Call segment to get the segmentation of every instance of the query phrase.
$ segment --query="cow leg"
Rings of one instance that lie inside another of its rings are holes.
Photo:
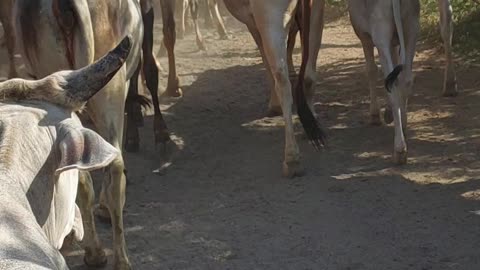
[[[453,28],[452,13],[452,8],[449,0],[438,0],[438,4],[440,12],[440,26],[442,38],[444,43],[444,47],[446,59],[445,73],[444,77],[443,96],[457,96],[458,94],[457,83],[454,64],[453,62],[452,47]]]
[[[179,86],[179,80],[177,75],[176,68],[174,49],[176,39],[175,26],[174,16],[175,4],[175,0],[159,0],[162,8],[162,17],[163,25],[164,43],[167,50],[169,65],[169,72],[166,93],[168,96],[179,97],[183,95]]]
[[[86,172],[79,172],[79,182],[77,199],[77,203],[80,209],[83,221],[84,231],[84,237],[82,241],[82,245],[85,250],[85,254],[84,261],[87,266],[92,267],[104,267],[107,263],[107,258],[96,231],[95,221],[93,211],[95,195],[92,180],[90,174]]]
[[[125,102],[127,93],[126,90],[126,71],[123,67],[102,91],[89,101],[87,108],[96,108],[90,112],[91,117],[94,122],[99,134],[121,152],[121,144],[123,133]],[[124,165],[123,157],[119,156],[106,168],[106,172],[104,180],[102,184],[102,193],[100,196],[100,203],[105,205],[109,210],[113,234],[114,269],[123,270],[129,270],[131,267],[127,254],[127,249],[124,236],[123,217],[123,209],[125,202],[126,177],[124,173],[125,166]]]
[[[296,74],[296,73],[293,60],[293,54],[295,47],[297,35],[299,31],[299,28],[297,23],[292,23],[292,24],[289,31],[287,43],[287,63],[290,76],[292,79]]]
[[[155,144],[169,142],[170,138],[167,127],[160,109],[158,94],[158,68],[156,60],[153,54],[153,46],[154,38],[153,40],[154,22],[154,12],[153,8],[143,15],[144,29],[144,39],[142,44],[143,60],[143,69],[145,74],[147,87],[151,93],[154,112],[154,128]]]
[[[8,54],[9,64],[9,73],[8,77],[13,78],[18,77],[17,71],[16,71],[14,55],[15,53],[15,38],[14,29],[12,24],[12,20],[11,16],[12,12],[11,0],[2,0],[5,1],[6,6],[2,6],[0,13],[0,20],[3,26],[4,30],[6,45]]]
[[[213,23],[213,17],[212,12],[210,8],[210,1],[208,0],[201,0],[201,3],[206,5],[202,5],[200,9],[201,9],[201,15],[204,19],[204,27],[208,29],[209,29],[213,28],[214,24]]]
[[[310,26],[309,45],[309,57],[305,73],[305,94],[308,106],[315,116],[314,102],[313,101],[315,89],[315,83],[317,79],[316,67],[318,58],[318,56],[322,41],[324,25],[324,16],[325,0],[320,0],[316,1],[313,1],[312,9],[312,13]]]
[[[218,33],[219,33],[220,39],[225,40],[229,39],[229,37],[225,26],[224,21],[219,11],[217,0],[207,0],[209,14],[213,14]]]
[[[384,120],[386,124],[390,124],[394,121],[393,116],[392,108],[390,103],[388,99],[387,101],[384,113]],[[401,64],[400,60],[399,57],[400,59],[399,53],[400,55],[400,47],[398,46],[392,46],[391,49],[392,55],[391,55],[394,67],[395,66]]]
[[[139,138],[138,125],[143,124],[143,117],[141,109],[141,105],[138,101],[139,97],[138,88],[138,79],[141,69],[141,61],[140,61],[137,68],[130,81],[128,91],[127,99],[125,104],[127,116],[126,127],[126,136],[125,140],[124,147],[127,152],[139,152]]]
[[[395,83],[391,90],[388,94],[388,98],[391,105],[394,122],[395,135],[394,136],[394,144],[393,161],[397,164],[402,164],[406,163],[407,153],[407,146],[403,130],[404,124],[402,115],[404,112],[403,95],[401,91],[402,89]],[[385,79],[394,69],[394,64],[392,58],[392,53],[389,39],[385,38],[392,36],[391,29],[388,29],[379,25],[372,35],[374,40],[373,41],[378,50]]]
[[[405,28],[405,57],[406,57],[403,71],[399,77],[399,84],[401,88],[401,92],[404,106],[402,113],[402,126],[405,138],[407,138],[407,113],[408,97],[412,94],[414,81],[413,68],[413,63],[415,55],[417,40],[420,31],[419,14],[417,14],[416,17],[409,19],[408,27]]]
[[[183,0],[182,3],[181,21],[180,29],[178,38],[180,39],[184,39],[186,31],[186,12],[188,11],[189,5],[189,1],[191,0]]]
[[[247,24],[247,27],[253,38],[261,54],[264,65],[266,69],[267,74],[267,79],[268,89],[270,93],[270,97],[268,106],[267,117],[272,117],[282,115],[282,111],[281,106],[279,100],[275,91],[275,84],[274,79],[269,67],[268,60],[265,55],[264,49],[261,38],[260,34],[255,26],[253,22]]]
[[[288,8],[290,1],[284,1],[273,4],[267,1],[257,2],[251,2],[252,10],[258,30],[260,34],[265,54],[269,67],[274,79],[276,93],[281,105],[285,124],[285,153],[283,167],[284,176],[289,177],[294,177],[300,173],[300,158],[299,149],[295,137],[292,116],[292,109],[293,101],[291,84],[289,80],[288,67],[286,61],[287,52],[286,45],[289,24],[285,25],[283,16],[279,16],[279,14],[284,14]]]
[[[198,0],[190,0],[190,8],[192,19],[194,23],[194,25],[196,36],[196,43],[199,49],[203,51],[205,51],[206,50],[202,34],[201,33],[198,22],[199,5]]]
[[[375,62],[374,53],[374,46],[371,41],[369,37],[362,37],[361,40],[366,62],[366,68],[368,79],[369,88],[370,94],[370,123],[373,125],[381,125],[380,114],[380,109],[378,104],[377,95],[377,84],[378,68]],[[391,116],[391,109],[390,114]]]

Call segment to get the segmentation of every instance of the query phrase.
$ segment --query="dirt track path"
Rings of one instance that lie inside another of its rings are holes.
[[[442,80],[441,57],[430,51],[421,51],[416,59],[416,89],[409,108],[409,165],[394,168],[390,161],[393,139],[392,127],[368,127],[368,94],[360,45],[346,21],[342,20],[328,25],[319,61],[320,79],[317,88],[317,108],[330,136],[330,148],[319,153],[315,152],[305,140],[299,141],[307,174],[303,177],[290,180],[281,177],[283,133],[281,118],[262,118],[266,111],[267,95],[261,60],[250,36],[235,23],[228,23],[234,34],[234,40],[218,41],[215,34],[207,34],[208,53],[197,52],[192,36],[178,43],[178,67],[185,96],[180,100],[163,100],[166,119],[179,148],[164,175],[151,174],[161,163],[160,151],[154,149],[151,118],[141,132],[142,148],[140,153],[126,155],[129,178],[125,223],[129,253],[136,269],[330,269],[339,270],[380,269],[480,269],[480,217],[473,212],[480,209],[479,180],[480,120],[478,115],[480,102],[480,68],[459,66],[459,79],[462,95],[455,99],[440,98]],[[84,269],[80,257],[73,253],[69,260],[73,269]],[[110,232],[108,226],[100,224],[103,242],[110,246]],[[166,87],[164,75],[160,87]]]

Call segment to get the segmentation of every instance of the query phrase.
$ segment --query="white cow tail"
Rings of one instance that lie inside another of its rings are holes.
[[[392,2],[393,14],[395,25],[397,32],[399,40],[400,46],[400,61],[401,61],[400,65],[396,66],[392,72],[388,75],[385,81],[385,87],[388,92],[391,92],[391,89],[394,83],[401,72],[406,61],[405,42],[401,13],[401,9],[400,0],[391,0]]]

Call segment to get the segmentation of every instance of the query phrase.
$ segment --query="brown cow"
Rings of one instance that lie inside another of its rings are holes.
[[[305,31],[309,33],[319,33],[321,25],[320,20],[320,11],[323,7],[325,1],[293,0],[265,0],[261,1],[251,0],[224,0],[225,4],[231,14],[246,25],[253,37],[260,51],[267,70],[267,76],[272,87],[269,107],[269,111],[273,113],[282,113],[285,123],[285,153],[283,165],[283,172],[285,176],[292,177],[300,173],[300,154],[295,137],[292,116],[292,109],[293,101],[291,84],[289,80],[287,61],[287,49],[286,45],[289,29],[295,15],[299,3],[308,9],[302,9],[308,21]],[[309,66],[315,66],[316,60],[314,52],[319,49],[318,36],[313,36],[303,40],[304,55],[299,86],[295,91],[297,108],[300,119],[311,142],[318,148],[325,140],[325,135],[319,127],[313,114],[313,92],[315,79],[314,72],[310,71]],[[313,57],[305,57],[310,55]]]

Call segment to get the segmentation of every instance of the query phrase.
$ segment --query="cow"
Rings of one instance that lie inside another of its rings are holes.
[[[3,25],[4,31],[5,42],[7,49],[9,64],[9,71],[8,78],[14,78],[18,76],[16,70],[14,58],[15,50],[15,40],[14,29],[12,23],[12,11],[14,0],[2,0],[0,3],[0,21]]]
[[[59,70],[76,69],[86,66],[103,55],[115,46],[125,35],[132,36],[132,50],[124,65],[104,88],[88,101],[85,111],[92,121],[98,133],[121,152],[121,148],[123,136],[125,103],[129,81],[139,66],[143,34],[143,27],[139,0],[44,0],[40,1],[16,0],[14,10],[15,26],[18,46],[25,61],[28,72],[36,78],[42,78],[49,74]],[[116,270],[132,269],[128,258],[123,226],[123,210],[125,202],[126,174],[123,158],[120,154],[105,170],[105,175],[99,200],[101,205],[96,210],[97,215],[111,219],[113,235],[113,265]],[[93,215],[94,196],[80,196],[82,203],[82,216],[86,225],[84,241],[86,263],[92,267],[106,264],[106,257],[95,230]],[[80,179],[81,185],[88,189],[92,185],[89,173]]]
[[[380,111],[377,100],[376,86],[377,78],[377,67],[374,57],[374,46],[378,51],[388,96],[388,105],[384,116],[387,122],[394,122],[394,130],[395,128],[393,159],[395,164],[403,164],[407,162],[407,145],[406,141],[407,115],[407,107],[408,97],[411,93],[414,81],[412,67],[419,30],[419,24],[420,4],[418,0],[380,0],[364,1],[348,0],[348,8],[352,25],[356,34],[361,41],[366,61],[366,67],[370,92],[370,115],[372,124],[380,124]]]
[[[446,97],[453,97],[458,95],[457,79],[456,78],[455,67],[453,59],[453,52],[452,45],[453,31],[452,8],[450,0],[437,0],[440,16],[440,29],[445,55],[445,71],[442,95]],[[289,57],[288,58],[288,65],[292,75],[295,71],[292,57],[296,39],[299,30],[297,24],[292,24],[289,35],[287,49]],[[322,32],[319,33],[321,41]]]
[[[143,20],[144,24],[143,59],[144,63],[142,69],[135,71],[137,75],[139,71],[142,76],[142,81],[147,87],[151,94],[154,111],[154,134],[155,144],[165,144],[170,141],[170,137],[167,127],[160,110],[158,95],[158,71],[160,67],[152,51],[154,43],[154,21],[155,15],[154,0],[140,0]],[[168,72],[168,80],[165,94],[169,96],[178,98],[182,96],[182,91],[179,85],[179,80],[176,69],[176,62],[174,49],[176,40],[176,34],[175,30],[176,26],[174,18],[175,8],[175,0],[160,0],[163,25],[163,44],[168,54],[168,61],[169,65]],[[142,96],[138,94],[137,79],[131,83],[134,87],[130,87],[128,94],[126,107],[127,107],[128,122],[125,146],[126,151],[131,152],[139,152],[139,138],[137,126],[143,126],[143,117],[141,109],[142,106],[149,106],[149,101]],[[136,74],[133,78],[137,78]]]
[[[295,138],[292,114],[293,99],[292,94],[292,89],[289,79],[287,60],[287,51],[286,44],[289,28],[292,22],[299,4],[304,7],[304,18],[309,21],[304,33],[318,33],[320,26],[318,12],[322,7],[324,1],[294,0],[266,0],[262,1],[248,0],[224,0],[225,6],[233,16],[246,25],[259,49],[267,71],[267,77],[271,87],[271,95],[269,105],[269,114],[282,114],[285,122],[285,152],[283,166],[283,175],[287,177],[293,177],[301,173],[300,164],[300,152]],[[304,51],[303,63],[304,69],[295,92],[298,114],[308,137],[315,147],[319,147],[325,143],[325,134],[319,126],[313,113],[314,111],[312,99],[315,79],[314,73],[311,69],[313,59],[305,56],[315,56],[312,52],[318,50],[320,45],[316,43],[318,36],[311,39],[307,38],[302,39]]]
[[[126,102],[127,122],[127,126],[126,137],[124,147],[127,152],[138,152],[140,143],[138,127],[143,125],[142,107],[151,107],[150,101],[138,93],[138,83],[139,75],[142,75],[142,81],[151,94],[154,112],[154,136],[155,144],[164,144],[170,141],[170,137],[167,126],[160,109],[158,93],[158,74],[160,66],[153,53],[154,37],[154,21],[155,17],[153,0],[140,0],[141,11],[144,28],[144,34],[142,44],[142,60],[139,64],[131,80]],[[179,90],[178,83],[178,78],[176,74],[174,54],[173,50],[169,50],[173,58],[173,69],[169,69],[170,74],[175,74],[174,80],[169,78],[169,85],[174,85],[171,90],[167,90],[172,96],[176,96]],[[164,41],[170,49],[174,44],[174,36],[171,35],[171,28],[166,24],[170,23],[168,14],[164,18],[164,29],[169,33],[165,35]],[[165,8],[169,8],[169,1],[166,1]],[[173,25],[173,31],[175,31],[175,25]]]
[[[181,25],[179,31],[179,38],[183,38],[185,34],[186,18],[187,11],[189,10],[193,21],[196,37],[196,43],[199,49],[205,51],[206,49],[201,31],[199,25],[198,21],[200,5],[205,4],[207,8],[207,17],[213,15],[216,24],[220,39],[228,39],[228,36],[223,19],[220,14],[218,7],[218,4],[216,0],[182,0]]]
[[[79,174],[104,167],[114,161],[119,154],[118,150],[106,142],[100,135],[89,129],[84,128],[75,112],[83,107],[87,101],[106,85],[124,63],[128,55],[131,43],[128,37],[112,51],[93,64],[76,71],[59,71],[40,80],[11,79],[0,84],[0,248],[0,269],[47,269],[68,270],[66,263],[59,251],[67,235],[72,236],[79,240],[83,238],[84,230],[80,211],[75,202],[79,179]]]

